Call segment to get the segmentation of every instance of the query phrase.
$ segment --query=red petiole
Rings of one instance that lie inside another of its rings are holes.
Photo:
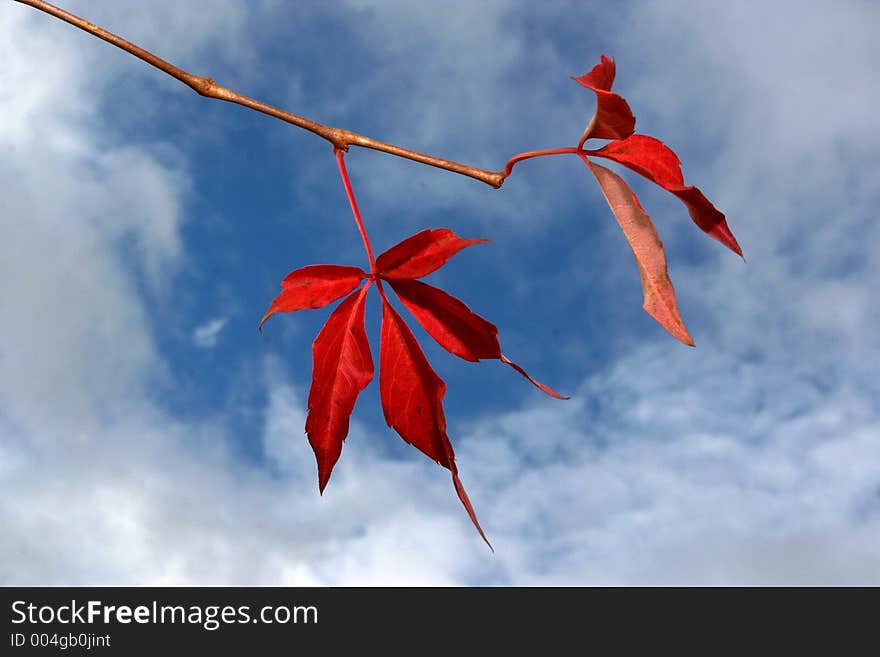
[[[346,193],[360,234],[362,238],[369,261],[371,278],[375,276],[376,272],[375,258],[372,249],[354,194],[344,160],[345,152],[341,149],[336,148],[334,151]]]
[[[505,166],[503,173],[505,178],[510,175],[514,166],[519,162],[529,159],[551,155],[572,154],[578,154],[582,148],[568,147],[548,149],[529,151],[518,154],[512,157]]]

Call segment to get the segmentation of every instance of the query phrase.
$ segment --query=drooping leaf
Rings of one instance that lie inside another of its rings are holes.
[[[679,159],[675,153],[660,140],[644,135],[633,135],[626,139],[611,142],[600,149],[586,151],[587,154],[609,159],[629,168],[675,195],[685,204],[694,223],[706,233],[723,244],[742,257],[743,253],[728,225],[725,217],[695,186],[685,186],[681,172]]]
[[[591,162],[585,155],[581,154],[582,159],[595,177],[635,256],[639,271],[644,295],[644,309],[671,334],[684,343],[693,346],[694,342],[681,319],[672,283],[669,277],[664,248],[649,216],[645,213],[631,189],[618,175],[606,168]]]
[[[453,449],[446,432],[446,422],[442,404],[446,386],[429,364],[414,336],[399,314],[391,306],[382,294],[382,324],[380,348],[380,395],[386,422],[406,441],[446,468],[450,470],[457,493],[474,525],[485,541],[489,544],[459,478]]]
[[[600,63],[587,73],[573,79],[583,86],[594,91],[597,97],[597,105],[595,114],[582,138],[581,143],[588,137],[607,139],[623,139],[633,134],[635,125],[635,118],[626,100],[619,95],[610,91],[614,80],[616,70],[613,58],[602,55]]]
[[[379,255],[376,261],[376,270],[382,277],[391,279],[408,278],[420,278],[440,268],[454,255],[466,247],[489,241],[484,239],[466,239],[458,237],[452,230],[445,229],[426,229],[406,239]]]
[[[347,297],[331,314],[313,344],[313,374],[308,400],[309,409],[305,429],[317,460],[319,489],[322,493],[341,452],[342,446],[349,429],[349,419],[359,394],[373,378],[374,368],[364,325],[364,313],[366,294],[370,286],[369,282],[360,290]]]
[[[527,374],[522,368],[503,356],[497,334],[497,327],[472,311],[460,300],[437,288],[417,280],[405,279],[391,279],[390,283],[402,302],[429,334],[446,350],[462,359],[474,362],[484,359],[498,359],[512,367],[545,393],[559,399],[567,399],[550,387],[537,381]]]
[[[358,267],[334,265],[309,265],[296,270],[287,275],[281,284],[282,292],[274,299],[259,325],[260,330],[269,317],[278,312],[291,312],[306,309],[315,309],[320,308],[340,298],[353,290],[368,275]]]

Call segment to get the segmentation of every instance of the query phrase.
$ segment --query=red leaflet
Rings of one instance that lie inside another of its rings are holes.
[[[313,376],[308,401],[309,410],[305,429],[317,460],[319,479],[319,490],[323,492],[333,468],[341,453],[342,445],[349,429],[349,420],[358,395],[372,381],[374,369],[364,325],[364,310],[366,295],[370,282],[359,291],[346,298],[330,316],[313,344]]]
[[[484,239],[462,239],[449,229],[426,229],[404,240],[380,255],[376,260],[376,272],[384,278],[420,278],[440,268],[456,253],[469,246],[488,241]]]
[[[627,138],[610,142],[598,150],[586,150],[587,155],[594,155],[610,159],[623,165],[665,188],[684,186],[679,157],[659,139],[645,135],[634,134]]]
[[[610,207],[631,246],[638,265],[644,296],[644,309],[670,333],[684,343],[694,347],[694,343],[679,314],[673,286],[668,274],[667,265],[663,246],[649,216],[644,212],[632,191],[622,179],[610,170],[589,161],[586,156],[580,155],[595,177]]]
[[[502,356],[497,336],[498,330],[496,326],[474,313],[460,300],[437,288],[416,280],[401,279],[388,281],[403,303],[430,335],[449,352],[465,360],[475,362],[481,359],[496,359]]]
[[[670,189],[669,191],[679,198],[687,207],[690,215],[695,224],[702,230],[715,239],[719,241],[741,257],[745,258],[743,252],[726,221],[725,215],[718,210],[714,206],[697,187],[690,186],[679,189]]]
[[[610,159],[629,168],[675,195],[685,204],[694,222],[705,232],[729,248],[742,257],[743,253],[727,224],[724,214],[717,210],[698,188],[684,185],[679,160],[675,153],[658,139],[644,135],[633,135],[628,138],[611,142],[601,149],[584,151],[588,154]]]
[[[600,63],[587,73],[573,79],[585,87],[595,92],[597,97],[597,106],[596,111],[581,140],[581,146],[587,138],[616,139],[622,139],[630,136],[634,131],[635,119],[625,99],[617,94],[610,91],[614,80],[616,68],[613,59],[602,55]]]
[[[283,290],[274,300],[259,324],[260,330],[270,316],[279,312],[290,312],[306,309],[314,309],[322,307],[340,298],[355,288],[368,275],[359,268],[336,265],[310,265],[291,272],[281,284]]]
[[[398,279],[389,281],[402,302],[431,336],[449,352],[466,360],[475,362],[481,359],[499,359],[512,367],[545,393],[559,399],[567,399],[551,388],[533,379],[522,368],[503,356],[497,336],[498,330],[496,326],[474,313],[460,300],[437,288],[416,280]]]
[[[402,438],[451,471],[455,488],[473,523],[485,542],[491,547],[479,524],[472,506],[459,479],[452,446],[446,433],[446,421],[442,406],[442,400],[445,394],[445,384],[433,370],[425,357],[412,333],[398,313],[392,308],[383,293],[382,298],[383,309],[380,354],[380,394],[384,413],[387,424],[398,432]]]

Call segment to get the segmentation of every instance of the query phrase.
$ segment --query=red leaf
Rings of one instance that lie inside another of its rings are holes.
[[[595,113],[581,140],[581,144],[588,138],[615,139],[622,139],[630,136],[634,131],[635,119],[625,99],[617,94],[610,91],[614,80],[616,69],[613,58],[602,55],[600,63],[587,73],[573,79],[585,87],[595,92],[597,97],[597,105]]]
[[[416,280],[401,279],[389,281],[403,303],[430,335],[442,346],[451,353],[467,361],[475,362],[481,359],[497,359],[501,357],[501,350],[497,336],[498,330],[496,326],[474,313],[460,300],[437,288]]]
[[[482,359],[499,359],[512,367],[548,395],[561,399],[567,399],[551,388],[533,379],[522,368],[503,356],[497,336],[498,330],[496,326],[473,312],[460,300],[437,288],[416,280],[400,279],[389,281],[402,302],[429,334],[450,353],[472,362]]]
[[[306,422],[306,432],[317,460],[319,480],[319,489],[322,493],[341,452],[343,442],[349,430],[349,419],[359,394],[373,378],[374,368],[364,325],[364,311],[366,294],[370,286],[369,282],[359,291],[352,294],[339,305],[330,316],[313,344],[313,375],[308,401],[309,411]]]
[[[675,153],[661,141],[649,136],[641,135],[633,135],[626,139],[611,142],[599,150],[586,150],[587,154],[607,158],[629,168],[675,195],[685,204],[691,217],[698,227],[742,257],[743,253],[727,224],[724,214],[717,210],[698,188],[684,185],[679,159]]]
[[[684,343],[693,346],[694,342],[684,325],[679,313],[672,283],[669,277],[663,245],[649,217],[642,209],[635,195],[623,179],[604,167],[590,162],[585,155],[580,155],[595,177],[611,209],[631,246],[639,269],[644,295],[644,309],[670,333]]]
[[[340,298],[355,288],[368,275],[359,268],[349,266],[331,265],[311,265],[296,270],[287,275],[281,285],[283,291],[274,299],[259,326],[260,330],[269,317],[276,313],[320,308]]]
[[[383,294],[382,299],[383,309],[380,354],[380,394],[384,413],[387,424],[396,430],[402,438],[451,471],[456,492],[483,540],[490,545],[480,526],[468,497],[459,479],[452,446],[446,432],[446,422],[442,404],[446,386],[429,364],[411,331],[397,312],[392,308]]]
[[[669,191],[679,198],[686,206],[692,219],[697,226],[711,237],[719,241],[741,257],[745,258],[743,252],[726,221],[725,215],[718,210],[714,206],[696,186],[687,186],[680,189],[670,189]]]
[[[440,268],[456,253],[469,246],[488,241],[484,239],[462,239],[449,229],[426,229],[404,240],[381,254],[376,260],[376,272],[386,278],[420,278]]]
[[[635,134],[625,139],[613,141],[598,150],[586,150],[587,154],[608,158],[625,166],[663,187],[674,187],[683,185],[683,177],[678,156],[660,140],[646,135]]]

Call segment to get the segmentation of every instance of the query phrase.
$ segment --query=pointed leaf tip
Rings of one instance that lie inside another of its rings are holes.
[[[581,76],[574,77],[572,78],[586,88],[610,91],[614,81],[616,73],[616,65],[613,58],[602,54],[600,57],[600,63],[595,65],[591,70]]]
[[[469,498],[458,475],[457,468],[452,469],[452,476],[455,489],[460,501],[465,508],[474,526],[483,540],[494,554],[494,549],[481,527]]]
[[[547,385],[540,382],[533,378],[521,367],[503,355],[500,355],[500,360],[518,372],[540,390],[550,396],[560,400],[567,400],[571,397],[562,395]]]

